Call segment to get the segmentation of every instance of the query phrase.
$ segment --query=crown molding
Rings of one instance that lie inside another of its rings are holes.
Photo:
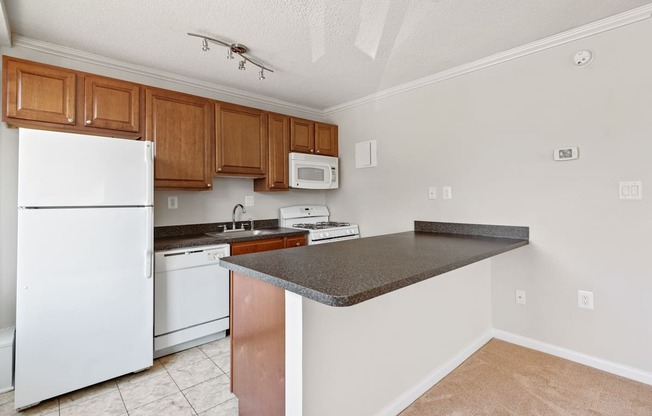
[[[12,39],[11,28],[6,10],[5,2],[4,0],[0,0],[0,45],[12,46]]]
[[[292,103],[270,97],[249,92],[172,73],[144,66],[133,64],[99,55],[23,36],[18,34],[13,34],[13,45],[40,52],[60,57],[127,72],[156,79],[167,82],[172,82],[221,94],[240,99],[245,99],[257,103],[280,107],[322,117],[324,112],[319,109]]]
[[[647,5],[564,32],[521,46],[502,52],[453,68],[413,81],[394,87],[351,101],[324,109],[323,115],[327,116],[348,109],[377,101],[459,76],[525,56],[561,45],[647,19],[652,16],[652,5]]]

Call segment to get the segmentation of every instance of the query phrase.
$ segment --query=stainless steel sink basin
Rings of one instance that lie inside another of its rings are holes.
[[[214,237],[220,237],[224,238],[233,237],[254,236],[261,235],[273,234],[275,231],[261,229],[257,230],[241,230],[238,229],[234,230],[228,230],[221,232],[210,232],[204,234]]]

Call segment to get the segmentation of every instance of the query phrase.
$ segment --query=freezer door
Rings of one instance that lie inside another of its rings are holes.
[[[151,229],[152,208],[83,208],[79,209],[22,209],[18,214],[17,325],[15,383],[15,406],[21,407],[153,365],[153,291]]]
[[[27,129],[20,129],[19,142],[18,206],[23,207],[123,206],[151,206],[153,198],[153,144],[149,142]]]

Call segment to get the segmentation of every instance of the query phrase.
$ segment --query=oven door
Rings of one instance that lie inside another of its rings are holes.
[[[297,154],[291,153],[289,162],[290,168],[289,186],[292,188],[309,189],[333,189],[338,188],[337,173],[337,158],[318,156]]]

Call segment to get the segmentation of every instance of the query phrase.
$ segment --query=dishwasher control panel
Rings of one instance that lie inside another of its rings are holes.
[[[219,258],[230,256],[230,245],[226,244],[208,246],[190,247],[165,251],[155,252],[155,271],[158,272],[182,269],[186,268],[219,263]]]

